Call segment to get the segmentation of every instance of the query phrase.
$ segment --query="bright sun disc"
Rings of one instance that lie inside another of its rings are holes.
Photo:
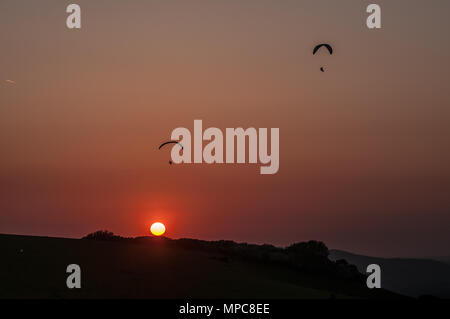
[[[164,224],[163,224],[159,222],[156,222],[152,224],[150,230],[152,234],[156,236],[160,236],[165,233],[165,229],[166,231]]]

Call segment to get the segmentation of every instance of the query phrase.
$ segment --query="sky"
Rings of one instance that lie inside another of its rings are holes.
[[[103,228],[124,236],[148,235],[151,222],[162,221],[167,227],[166,235],[173,238],[188,237],[208,240],[229,239],[241,242],[268,243],[281,246],[312,239],[324,241],[328,247],[377,256],[450,256],[450,82],[449,1],[402,1],[260,0],[86,1],[0,1],[0,233],[72,237],[79,237]],[[192,130],[195,119],[202,119],[204,128],[280,128],[280,169],[276,175],[260,175],[259,164],[195,164],[169,165],[170,149],[158,150],[158,145],[170,138],[172,130],[180,126]],[[366,6],[374,1],[382,6],[382,29],[370,30],[366,27]],[[66,27],[66,6],[73,2],[81,5],[82,29],[73,31]],[[316,44],[326,42],[334,46],[334,55],[311,53]]]

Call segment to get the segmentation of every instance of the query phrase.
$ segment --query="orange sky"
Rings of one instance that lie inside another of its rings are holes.
[[[79,237],[101,228],[128,236],[148,234],[148,228],[155,219],[166,223],[168,237],[193,237],[203,239],[222,239],[282,245],[309,239],[324,240],[328,246],[362,253],[389,256],[447,255],[450,241],[450,108],[450,42],[445,40],[450,26],[448,1],[377,1],[382,7],[383,29],[369,31],[365,25],[365,8],[370,1],[180,1],[76,1],[82,8],[82,30],[67,30],[64,1],[0,1],[0,233],[11,233]],[[202,118],[204,127],[280,127],[280,171],[274,175],[259,175],[259,165],[168,165],[169,150],[157,150],[158,145],[169,138],[172,129],[182,126],[193,130],[193,120]],[[335,48],[334,56],[310,54],[315,44],[329,41]],[[324,74],[318,70],[323,64],[327,68]]]

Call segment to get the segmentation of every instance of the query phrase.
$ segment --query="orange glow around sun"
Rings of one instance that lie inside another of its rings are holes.
[[[166,229],[164,225],[165,224],[163,224],[159,222],[156,222],[152,224],[150,228],[151,233],[156,236],[160,236],[164,234]]]

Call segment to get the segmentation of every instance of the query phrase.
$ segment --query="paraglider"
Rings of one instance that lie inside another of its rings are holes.
[[[333,53],[333,49],[329,44],[325,43],[321,44],[320,44],[314,47],[313,51],[313,55],[315,55],[320,48],[323,47],[325,47],[329,52],[331,56]]]
[[[180,145],[182,149],[184,149],[182,145],[183,144],[178,143],[180,142],[174,141],[167,141],[169,142],[165,142],[161,144],[158,148],[159,149],[160,149],[164,146],[168,144],[176,144]]]
[[[315,55],[319,50],[319,49],[323,47],[327,49],[330,55],[334,54],[333,53],[333,49],[330,44],[325,43],[321,43],[323,44],[316,45],[313,50],[313,55]],[[321,67],[320,70],[321,72],[325,72],[325,71],[324,67]]]
[[[157,148],[160,149],[166,145],[169,144],[177,144],[182,148],[180,149],[184,150],[184,148],[182,144],[176,141],[168,141],[163,143]],[[173,164],[172,160],[169,160],[169,164],[171,165]]]

